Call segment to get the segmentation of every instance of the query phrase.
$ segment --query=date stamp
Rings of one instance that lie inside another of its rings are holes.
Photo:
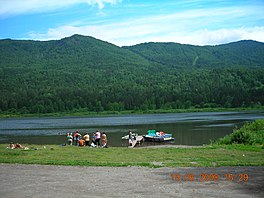
[[[242,182],[246,182],[250,179],[249,178],[248,174],[243,173],[235,174],[230,173],[224,174],[209,174],[203,173],[199,175],[196,175],[191,173],[183,174],[173,173],[171,174],[170,175],[171,179],[178,182],[181,181],[187,181],[192,182],[196,181],[201,182],[208,182],[212,181],[216,182],[221,178],[222,178],[227,181],[234,182],[238,182],[238,183]]]

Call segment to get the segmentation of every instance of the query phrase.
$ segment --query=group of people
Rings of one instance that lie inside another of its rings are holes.
[[[107,148],[107,137],[105,132],[103,132],[101,133],[98,129],[96,132],[92,133],[91,138],[91,145],[90,142],[90,136],[88,132],[86,132],[84,136],[83,136],[77,129],[73,135],[71,132],[67,133],[67,139],[68,145],[73,145],[82,147],[86,146],[93,147],[98,147]]]
[[[18,143],[14,144],[12,141],[9,146],[10,149],[23,149],[23,146],[22,145]]]

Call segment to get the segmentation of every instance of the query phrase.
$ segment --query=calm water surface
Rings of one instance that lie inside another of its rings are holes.
[[[246,122],[264,118],[264,111],[248,111],[246,112],[213,112],[191,113],[154,114],[140,115],[127,115],[109,116],[87,117],[70,117],[48,118],[32,118],[0,119],[0,143],[16,142],[34,144],[61,144],[66,142],[65,134],[70,131],[73,132],[78,129],[83,134],[88,131],[91,133],[98,129],[107,133],[109,145],[112,146],[127,146],[126,142],[121,140],[122,136],[127,135],[129,129],[131,129],[139,134],[146,134],[147,130],[150,129],[160,130],[168,133],[172,133],[175,140],[170,144],[193,145],[200,145],[210,143],[210,141],[215,140],[232,132],[235,127],[239,127]]]

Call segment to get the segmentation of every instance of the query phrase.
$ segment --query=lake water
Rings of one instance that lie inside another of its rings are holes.
[[[120,140],[122,136],[127,135],[129,129],[139,134],[146,134],[148,129],[153,129],[173,134],[175,140],[169,144],[186,145],[198,145],[207,144],[212,141],[231,133],[234,128],[242,126],[245,122],[260,119],[264,119],[264,111],[244,111],[242,112],[219,112],[185,113],[157,114],[131,115],[104,116],[92,117],[70,117],[48,118],[16,118],[0,119],[0,143],[5,143],[14,142],[34,144],[62,144],[66,142],[66,138],[65,134],[70,131],[73,132],[78,129],[83,134],[88,131],[91,133],[98,129],[107,133],[109,146],[127,146],[127,142]]]

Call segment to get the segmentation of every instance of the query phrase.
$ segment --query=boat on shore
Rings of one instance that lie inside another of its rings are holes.
[[[175,139],[172,136],[172,134],[168,134],[161,131],[152,130],[148,130],[148,134],[143,136],[145,141],[160,142],[168,141],[172,141]]]
[[[124,136],[120,139],[125,140],[129,140],[129,135],[125,135],[127,136]],[[132,139],[137,139],[135,138],[139,135],[136,133],[132,133]]]
[[[121,139],[123,140],[127,140],[128,142],[128,146],[129,144],[128,148],[134,148],[137,144],[141,144],[141,143],[144,139],[142,135],[138,135],[137,133],[132,133],[131,135],[127,135],[122,137]]]

